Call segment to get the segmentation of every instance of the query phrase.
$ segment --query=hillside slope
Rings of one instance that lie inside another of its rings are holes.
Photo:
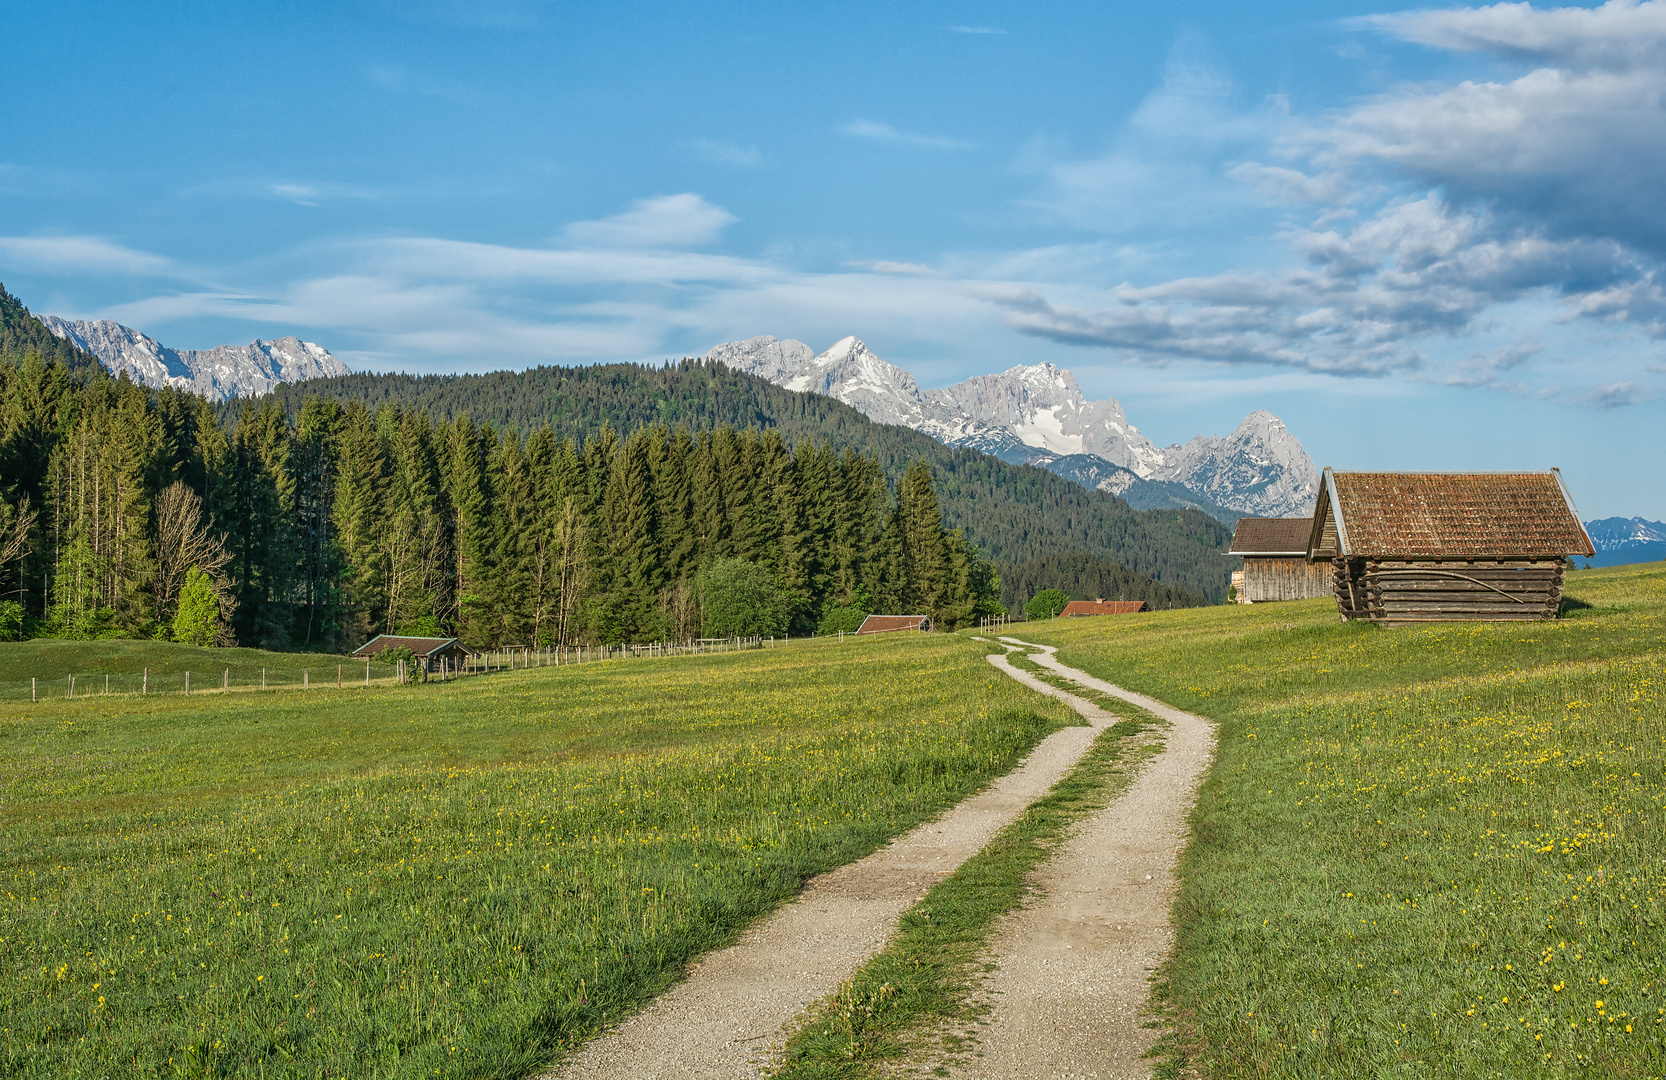
[[[1082,553],[1103,556],[1167,585],[1215,602],[1223,596],[1235,559],[1225,554],[1231,528],[1195,509],[1136,511],[1118,497],[1091,491],[1041,468],[1012,465],[970,448],[952,447],[908,428],[875,423],[853,408],[818,394],[791,391],[717,363],[687,360],[660,368],[621,364],[455,376],[355,375],[276,387],[272,397],[294,415],[308,395],[319,394],[376,407],[384,404],[423,408],[438,419],[467,414],[476,421],[525,430],[547,423],[558,437],[586,438],[607,424],[622,432],[656,422],[702,430],[721,425],[777,428],[788,442],[821,441],[876,456],[893,482],[913,460],[924,460],[932,467],[947,526],[960,529],[991,558],[1010,564],[1027,563],[1044,556]]]
[[[104,374],[104,367],[93,354],[54,334],[0,284],[0,358],[20,359],[32,353],[44,359],[54,359],[63,365],[77,378],[96,377]]]

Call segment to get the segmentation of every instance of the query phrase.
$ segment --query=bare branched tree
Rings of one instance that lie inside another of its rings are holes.
[[[25,558],[32,550],[31,533],[37,514],[30,504],[29,497],[25,493],[15,508],[0,501],[0,573],[11,563]]]
[[[156,501],[157,533],[157,570],[156,581],[157,609],[164,619],[171,618],[188,571],[194,566],[206,574],[214,584],[224,619],[229,619],[231,601],[225,568],[232,558],[225,548],[225,534],[215,534],[213,519],[205,515],[199,496],[185,483],[177,481],[161,492]]]

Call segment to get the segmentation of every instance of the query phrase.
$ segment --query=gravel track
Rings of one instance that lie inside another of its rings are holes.
[[[1168,957],[1173,940],[1170,912],[1176,889],[1175,866],[1189,834],[1186,821],[1214,755],[1214,728],[1208,721],[1059,664],[1050,648],[1003,637],[1004,642],[1045,650],[1031,660],[1085,686],[1135,704],[1173,724],[1162,751],[1146,764],[1127,791],[1104,810],[1077,826],[1059,852],[1036,873],[1043,899],[1008,916],[994,943],[988,1024],[979,1033],[979,1054],[949,1073],[964,1080],[1150,1077],[1152,1063],[1142,1058],[1159,1034],[1142,1026],[1151,973]]]
[[[1017,768],[931,822],[923,824],[868,857],[811,880],[798,898],[746,930],[733,946],[707,954],[690,966],[687,979],[666,991],[639,1012],[579,1050],[548,1077],[569,1080],[600,1078],[640,1080],[756,1077],[767,1070],[777,1047],[791,1034],[795,1018],[831,993],[889,941],[902,915],[939,876],[952,872],[1072,769],[1101,729],[1117,719],[1090,703],[1012,667],[1003,656],[989,656],[989,663],[1039,692],[1066,702],[1092,726],[1065,728],[1045,738]]]

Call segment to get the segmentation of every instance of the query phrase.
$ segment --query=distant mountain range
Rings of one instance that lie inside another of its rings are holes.
[[[67,320],[43,314],[37,318],[54,334],[95,355],[113,375],[125,371],[136,381],[155,388],[172,387],[201,394],[213,401],[264,395],[281,383],[349,374],[347,366],[321,346],[291,336],[269,341],[259,340],[240,346],[226,345],[206,350],[177,350],[164,345],[141,332],[109,320]]]
[[[1596,566],[1610,566],[1666,560],[1666,523],[1637,517],[1629,518],[1612,517],[1585,522],[1585,527],[1598,554],[1590,561]]]
[[[876,421],[910,427],[947,444],[978,449],[1014,464],[1034,464],[1091,488],[1120,496],[1137,509],[1184,507],[1200,509],[1230,524],[1239,516],[1294,516],[1311,513],[1318,491],[1318,471],[1296,437],[1271,412],[1253,411],[1227,438],[1199,436],[1186,443],[1160,448],[1131,424],[1117,400],[1088,401],[1070,373],[1049,363],[1014,367],[998,374],[978,376],[944,389],[923,389],[910,373],[877,357],[856,337],[846,337],[819,355],[801,341],[764,336],[715,346],[705,357],[793,390],[818,392],[849,404]]]

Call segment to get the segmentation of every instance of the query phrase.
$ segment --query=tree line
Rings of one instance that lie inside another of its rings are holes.
[[[357,374],[276,387],[271,395],[295,418],[307,400],[322,395],[376,409],[387,403],[425,410],[437,422],[468,415],[478,422],[525,431],[548,424],[558,438],[589,439],[606,423],[621,432],[653,424],[684,425],[696,432],[727,426],[778,430],[789,445],[825,441],[879,460],[893,486],[914,461],[930,465],[945,521],[1002,566],[1080,552],[1124,567],[1140,579],[1126,598],[1144,598],[1162,606],[1185,606],[1222,601],[1237,559],[1227,554],[1232,528],[1195,509],[1132,509],[1124,500],[1033,466],[1016,466],[969,448],[948,446],[910,428],[877,423],[844,403],[818,394],[791,391],[717,363],[686,359],[661,366],[625,364],[538,368],[464,375]],[[223,405],[222,418],[230,424],[240,404]]]
[[[376,632],[456,635],[473,645],[665,640],[723,633],[852,628],[869,611],[930,614],[941,627],[956,627],[999,609],[1000,579],[959,530],[946,528],[929,466],[917,460],[892,485],[877,457],[811,440],[790,447],[778,431],[721,427],[698,432],[654,422],[621,434],[606,425],[587,438],[560,437],[548,426],[501,428],[462,416],[437,420],[425,409],[309,396],[293,416],[276,400],[242,402],[229,423],[203,398],[171,390],[153,391],[121,378],[75,376],[60,360],[32,354],[0,364],[0,582],[12,634],[170,636],[282,648],[345,648]]]

